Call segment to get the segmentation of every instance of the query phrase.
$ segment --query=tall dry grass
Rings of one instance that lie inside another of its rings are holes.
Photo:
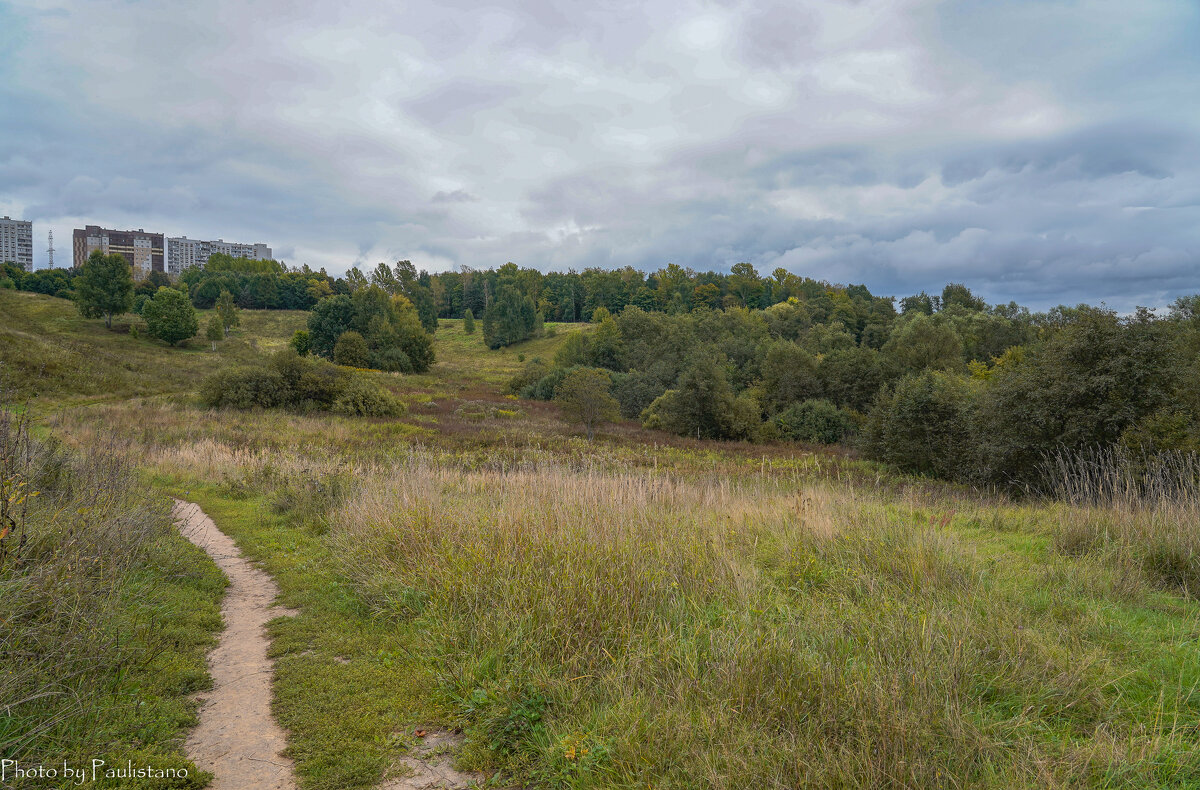
[[[1099,566],[1062,558],[1038,572],[1061,581],[1048,587],[981,556],[947,527],[949,516],[934,520],[875,504],[852,489],[796,488],[771,480],[676,477],[551,463],[475,471],[415,456],[389,470],[378,470],[332,515],[334,547],[346,576],[376,615],[407,623],[438,667],[440,696],[470,734],[470,760],[504,768],[520,779],[567,787],[1011,787],[1137,786],[1141,782],[1200,777],[1200,758],[1186,756],[1187,727],[1164,716],[1149,726],[1121,714],[1120,677],[1109,654],[1090,637],[1100,615],[1079,612],[1073,596],[1116,584]],[[1163,711],[1194,703],[1191,689],[1164,688]],[[1074,621],[1061,618],[1063,608],[1076,610]]]
[[[143,572],[147,564],[168,568],[183,559],[163,545],[163,536],[174,528],[165,501],[144,491],[123,447],[112,441],[101,443],[82,456],[70,455],[53,441],[33,438],[27,418],[0,409],[0,601],[0,756],[29,764],[77,755],[90,748],[93,755],[109,754],[115,719],[138,714],[122,685],[170,648],[162,640],[183,639],[184,631],[156,634],[155,612],[149,610],[156,596],[152,576]],[[141,746],[153,740],[144,730]],[[195,681],[204,682],[201,669]]]
[[[1200,455],[1170,451],[1136,457],[1120,446],[1074,451],[1061,451],[1046,458],[1045,471],[1055,497],[1069,505],[1060,509],[1055,534],[1056,546],[1068,553],[1096,553],[1121,569],[1130,584],[1143,579],[1150,583],[1195,598],[1200,597]]]

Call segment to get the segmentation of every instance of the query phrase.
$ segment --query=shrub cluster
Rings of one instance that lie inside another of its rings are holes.
[[[774,417],[774,421],[779,438],[822,444],[840,444],[856,430],[856,421],[852,413],[824,399],[810,399],[794,404]]]
[[[404,413],[404,405],[379,385],[362,374],[342,369],[327,362],[299,357],[292,350],[279,351],[261,364],[220,370],[205,379],[200,388],[200,398],[206,406],[244,409],[259,408],[278,408],[302,411],[325,410],[352,416],[378,417],[397,416]]]

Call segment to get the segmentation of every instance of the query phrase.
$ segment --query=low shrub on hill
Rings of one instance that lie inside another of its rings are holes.
[[[224,369],[209,376],[200,386],[200,398],[206,406],[244,409],[259,408],[280,408],[302,411],[327,410],[346,415],[372,417],[397,416],[405,412],[404,405],[376,383],[362,374],[342,369],[322,360],[301,358],[291,349],[275,353],[263,364]]]

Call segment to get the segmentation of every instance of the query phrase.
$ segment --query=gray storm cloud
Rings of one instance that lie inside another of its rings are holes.
[[[1195,141],[1200,109],[1200,11],[1194,3],[953,2],[673,3],[409,3],[394,8],[355,0],[298,6],[280,2],[121,3],[100,1],[0,3],[0,140],[0,210],[67,237],[83,221],[271,243],[292,262],[343,269],[404,256],[430,268],[495,266],[510,260],[538,268],[678,264],[718,271],[742,260],[900,295],[964,280],[995,301],[1014,299],[1039,307],[1078,301],[1158,305],[1200,288],[1200,168]]]

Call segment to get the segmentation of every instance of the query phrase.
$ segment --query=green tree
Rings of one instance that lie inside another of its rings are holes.
[[[106,255],[96,249],[83,265],[74,280],[75,301],[82,315],[88,318],[104,317],[107,328],[111,329],[113,316],[128,312],[133,305],[134,287],[131,268],[123,256],[115,253]]]
[[[340,294],[324,299],[315,306],[307,321],[312,354],[335,359],[335,345],[347,330],[354,330],[367,343],[368,355],[360,366],[399,372],[425,372],[434,361],[433,340],[424,330],[413,304],[402,294],[391,296],[373,284],[355,291],[352,295]]]
[[[591,336],[588,349],[588,357],[593,366],[616,371],[621,369],[622,346],[620,329],[607,309],[600,307],[593,312],[593,321],[599,324]]]
[[[938,296],[931,296],[922,290],[919,294],[905,297],[900,300],[901,311],[903,314],[918,313],[926,315],[930,315],[940,307],[940,301]]]
[[[348,330],[341,335],[336,342],[333,352],[333,360],[336,364],[350,367],[363,368],[367,367],[369,363],[370,350],[363,335],[353,330]]]
[[[199,330],[199,326],[194,307],[184,292],[161,286],[153,298],[144,306],[142,316],[146,323],[149,334],[166,342],[172,346],[197,334]]]
[[[960,307],[967,311],[977,312],[987,310],[987,304],[983,299],[975,296],[966,285],[955,283],[949,283],[944,287],[940,302],[942,310],[955,306]]]
[[[212,349],[215,353],[217,341],[224,339],[224,329],[219,316],[215,314],[210,316],[206,326],[206,339],[210,340]]]
[[[308,318],[307,325],[310,336],[312,353],[322,357],[331,358],[338,338],[350,328],[356,314],[355,305],[350,295],[339,294],[322,300],[316,304]],[[357,295],[368,290],[369,285],[353,292]]]
[[[763,284],[753,265],[747,262],[742,262],[734,265],[731,269],[729,280],[730,289],[743,307],[758,307],[763,288]]]
[[[474,333],[476,329],[474,314],[469,308],[464,311],[464,319],[463,328],[465,333],[469,335]]]
[[[422,327],[426,332],[433,333],[438,327],[437,309],[430,289],[414,282],[405,292],[415,308]]]
[[[523,295],[514,285],[504,284],[500,288],[496,298],[488,306],[483,315],[483,335],[488,347],[494,349],[522,341],[532,337],[539,327],[539,317],[532,299]]]
[[[685,368],[674,388],[666,391],[647,407],[642,416],[644,426],[696,438],[749,438],[758,426],[758,405],[748,396],[736,397],[733,391],[723,365],[712,355],[697,355]]]
[[[831,352],[821,359],[818,370],[823,396],[837,405],[866,412],[884,382],[884,372],[878,351],[866,346],[849,349],[842,349]]]
[[[706,283],[698,285],[693,289],[691,302],[693,306],[703,306],[715,309],[720,306],[721,296],[720,288],[715,283]]]
[[[569,373],[555,389],[555,400],[571,422],[583,423],[589,441],[593,438],[596,428],[603,424],[617,419],[619,412],[617,403],[608,390],[611,382],[608,372],[593,368],[580,368]]]
[[[1039,469],[1046,453],[1060,449],[1077,450],[1116,443],[1144,417],[1185,402],[1178,378],[1188,373],[1177,348],[1178,328],[1173,322],[1158,320],[1142,309],[1125,319],[1108,310],[1086,307],[1074,311],[1071,320],[1050,332],[1044,341],[992,369],[980,397],[977,432],[982,477],[990,482],[1021,485],[1038,484]]]
[[[906,377],[898,382],[894,392],[881,392],[864,428],[863,445],[870,456],[908,471],[946,478],[963,478],[971,475],[971,403],[969,391],[961,378],[942,372],[927,370]]]
[[[311,350],[311,338],[308,330],[296,330],[289,342],[289,346],[295,351],[297,355],[303,357],[308,356]]]
[[[925,369],[950,370],[961,368],[963,364],[963,348],[961,340],[951,326],[935,317],[917,311],[912,317],[898,324],[882,351],[904,371],[917,372]]]
[[[772,343],[762,363],[762,388],[765,396],[764,403],[769,413],[780,411],[799,401],[819,397],[821,390],[817,358],[794,343],[786,341]]]
[[[240,322],[239,310],[235,304],[232,294],[227,290],[222,290],[216,302],[216,308],[221,320],[224,333],[227,336],[231,328],[239,326]]]

